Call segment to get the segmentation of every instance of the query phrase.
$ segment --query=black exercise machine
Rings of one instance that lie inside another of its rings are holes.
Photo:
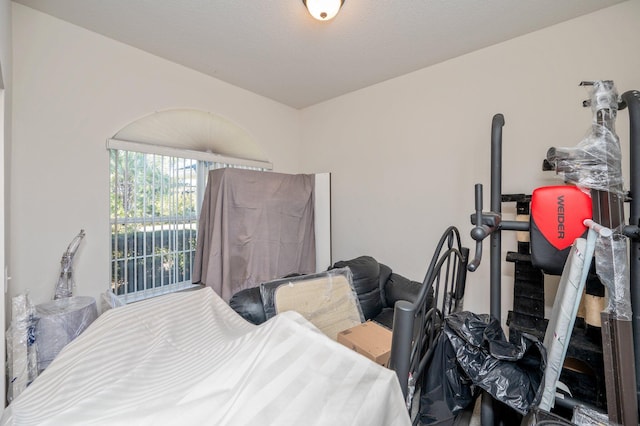
[[[505,123],[503,114],[497,114],[493,117],[491,131],[491,212],[482,212],[482,184],[475,185],[475,212],[471,217],[471,221],[474,226],[470,235],[476,242],[476,250],[475,257],[468,265],[469,272],[477,270],[482,256],[482,243],[485,238],[490,237],[490,314],[500,321],[501,312],[501,231],[530,231],[530,222],[510,221],[502,221],[501,214],[502,193],[501,189],[502,171],[502,128]],[[630,201],[631,199],[629,225],[624,227],[623,234],[631,240],[631,255],[629,263],[631,291],[631,303],[633,311],[632,323],[635,352],[636,402],[640,399],[640,234],[640,196],[633,197],[640,189],[640,91],[629,91],[622,94],[619,109],[628,108],[630,117],[630,144],[631,158]],[[493,399],[483,394],[482,407],[482,425],[500,424],[500,419],[496,416]],[[622,412],[612,416],[617,419],[622,418]],[[599,219],[606,219],[605,215],[599,213]],[[615,373],[625,375],[622,370]],[[608,197],[605,202],[610,203]],[[637,403],[633,406],[637,409]]]

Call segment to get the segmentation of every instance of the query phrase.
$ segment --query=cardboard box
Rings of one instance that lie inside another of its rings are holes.
[[[363,355],[381,365],[386,366],[389,360],[391,348],[392,336],[392,331],[372,321],[368,321],[338,333],[337,340],[338,342]]]

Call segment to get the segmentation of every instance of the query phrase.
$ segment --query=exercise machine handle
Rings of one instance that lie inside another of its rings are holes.
[[[471,272],[476,271],[480,264],[482,256],[482,241],[496,229],[497,225],[495,219],[492,215],[487,215],[482,213],[483,205],[483,189],[482,184],[475,184],[475,220],[471,220],[475,224],[470,233],[471,236],[476,242],[474,259],[468,264],[467,269]],[[486,224],[490,219],[493,224]]]

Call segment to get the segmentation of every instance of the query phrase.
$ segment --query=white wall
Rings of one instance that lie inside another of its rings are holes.
[[[488,210],[490,122],[495,112],[505,114],[503,193],[527,193],[541,185],[560,183],[550,172],[542,173],[540,166],[548,146],[574,146],[588,129],[592,113],[579,105],[588,93],[577,84],[584,79],[613,79],[621,91],[640,88],[640,1],[634,0],[331,100],[300,112],[19,5],[13,3],[14,91],[11,215],[13,219],[8,241],[11,252],[12,294],[29,289],[37,303],[52,296],[62,251],[81,227],[88,232],[74,264],[79,293],[96,296],[106,288],[108,273],[108,173],[104,140],[132,121],[153,111],[174,108],[193,108],[221,114],[252,133],[279,172],[332,172],[333,261],[369,253],[407,277],[421,281],[437,238],[447,225],[456,224],[469,244],[469,215],[473,210],[473,184],[485,183],[485,205]],[[478,272],[470,275],[465,308],[479,312],[488,312],[488,257]],[[504,316],[511,305],[512,265],[505,265],[503,281]],[[624,152],[628,152],[628,119],[623,111],[617,121]],[[512,233],[505,233],[504,251],[515,249]],[[513,213],[514,206],[504,205],[505,213]]]
[[[310,107],[303,111],[303,138],[305,146],[305,169],[332,171],[333,260],[342,260],[368,253],[411,279],[422,280],[437,239],[448,225],[457,225],[467,243],[471,244],[469,215],[473,212],[474,182],[485,184],[484,210],[489,210],[490,159],[490,128],[494,113],[505,114],[503,193],[529,193],[538,186],[561,183],[552,172],[541,172],[541,163],[550,146],[572,146],[578,143],[590,127],[591,111],[580,107],[588,92],[577,86],[581,80],[613,79],[621,92],[640,88],[640,2],[635,0],[503,43]],[[479,271],[469,276],[464,308],[477,312],[489,312],[488,240],[485,244],[485,257]],[[513,264],[503,266],[503,320],[512,304]],[[628,116],[624,110],[619,115],[617,127],[624,153],[628,153]],[[503,250],[517,250],[513,234],[504,232]],[[515,220],[515,205],[504,204],[505,219]]]
[[[12,191],[10,204],[12,224],[8,237],[12,256],[10,268],[13,277],[10,290],[12,295],[28,290],[36,304],[52,298],[60,266],[60,259],[68,244],[82,227],[87,233],[73,261],[78,294],[97,297],[108,288],[109,245],[108,197],[108,158],[104,141],[131,122],[155,111],[177,108],[191,108],[221,115],[248,131],[272,162],[276,171],[300,172],[300,112],[267,99],[54,18],[13,2],[14,93],[13,114]]]

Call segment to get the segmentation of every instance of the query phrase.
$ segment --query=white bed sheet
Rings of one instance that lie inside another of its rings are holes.
[[[246,322],[209,288],[197,291],[168,295],[108,311],[101,316],[80,336],[66,347],[42,374],[5,410],[0,424],[7,425],[348,425],[406,425],[410,423],[395,374],[328,338],[296,312],[285,312],[257,327]]]

